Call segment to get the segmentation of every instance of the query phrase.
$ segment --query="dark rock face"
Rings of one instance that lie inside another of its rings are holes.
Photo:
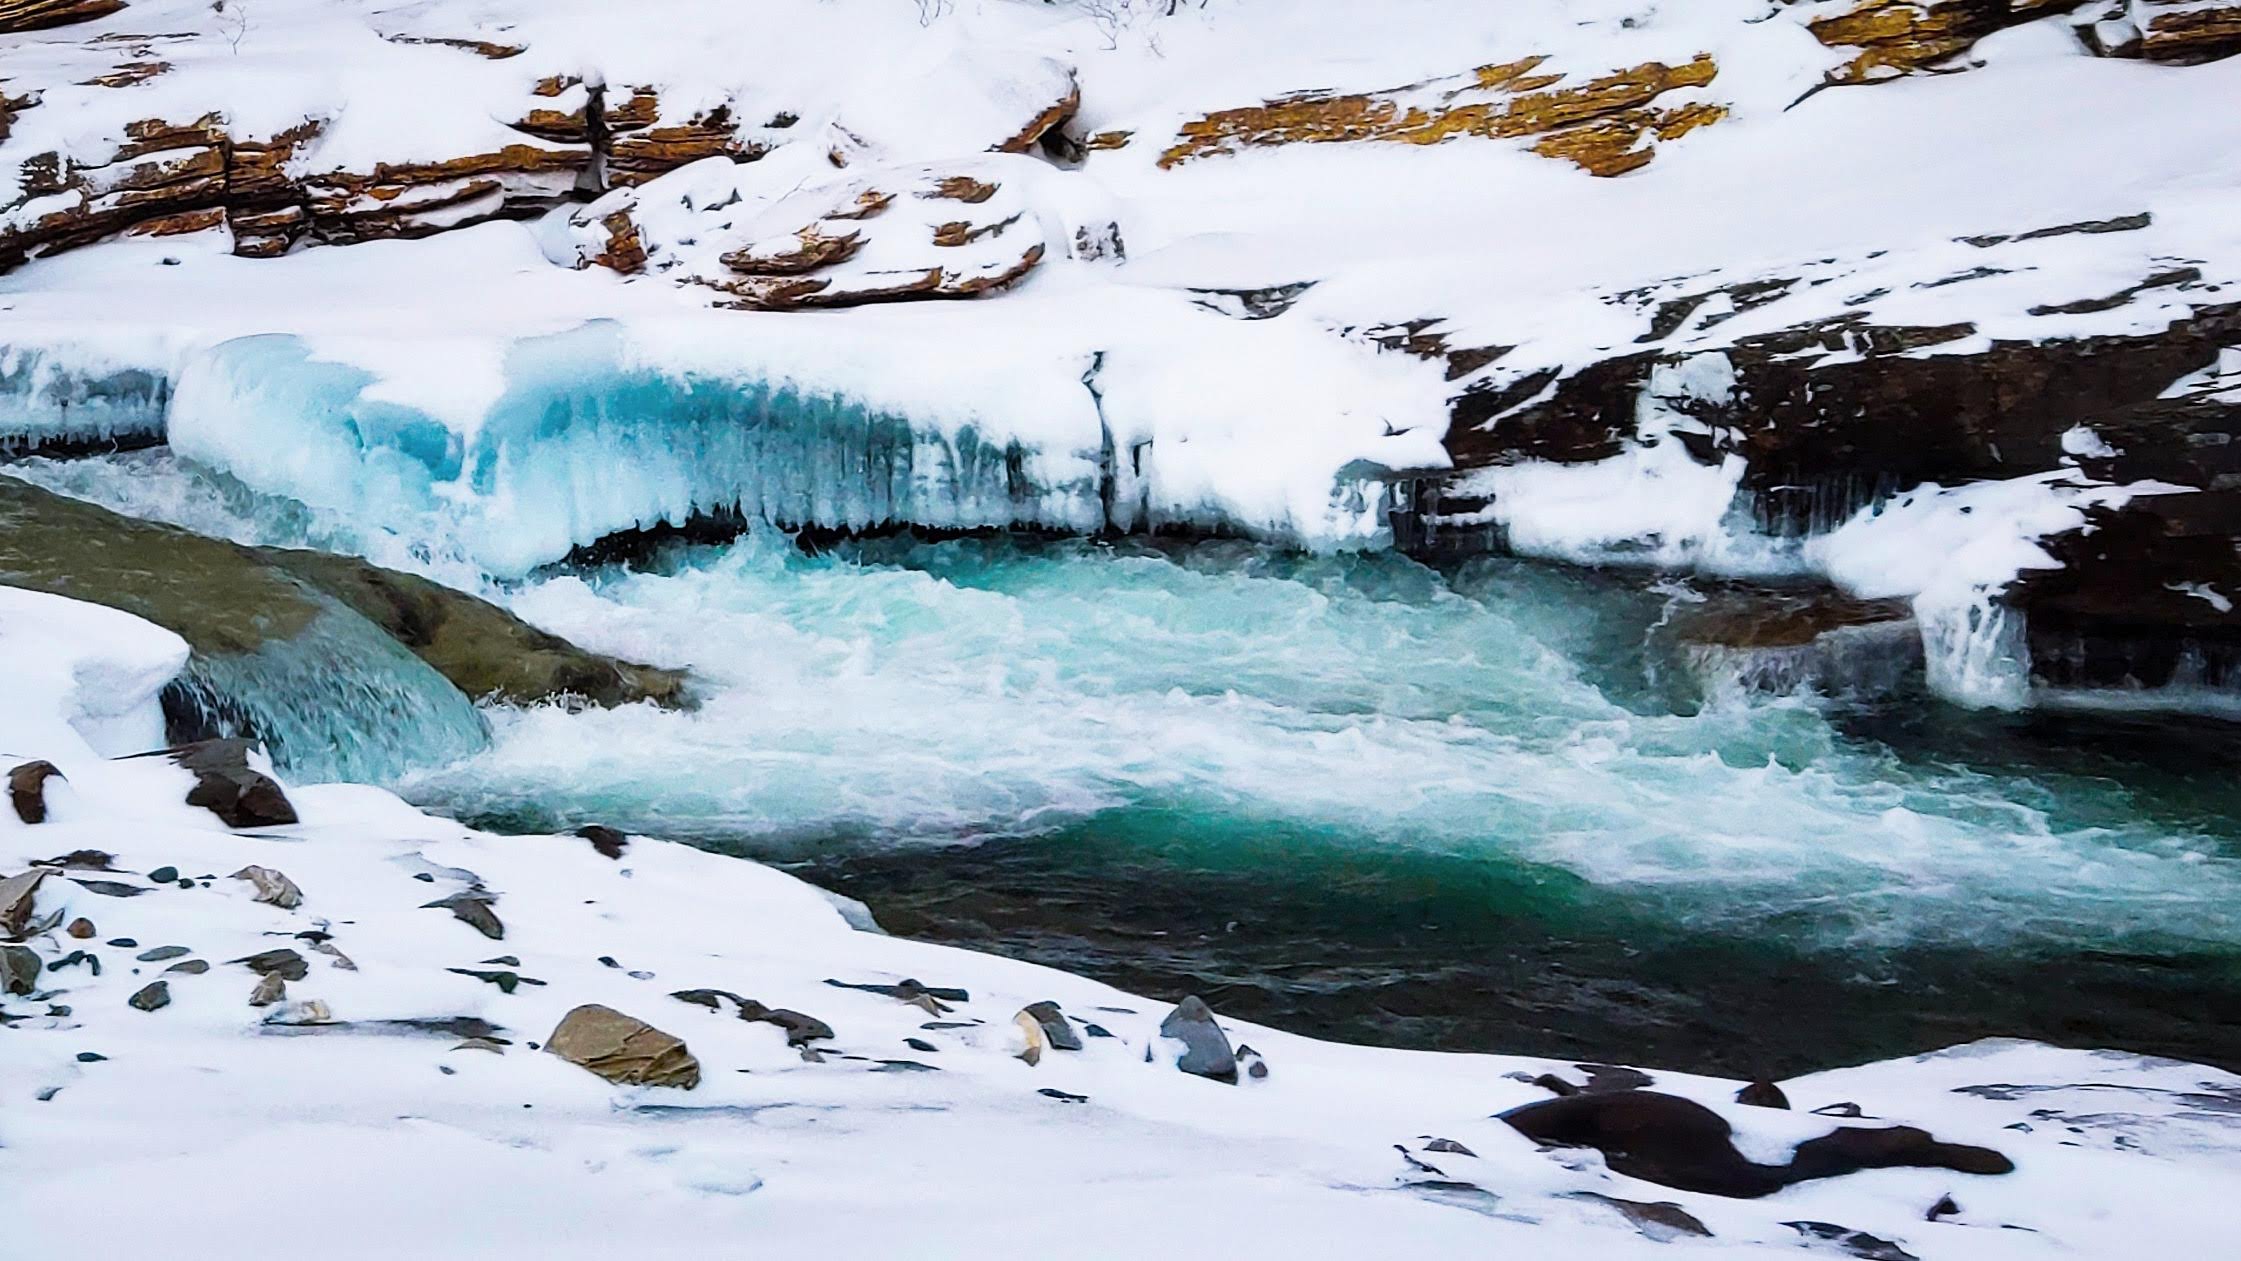
[[[1645,1090],[1606,1093],[1586,1093],[1524,1105],[1498,1117],[1529,1138],[1548,1146],[1596,1148],[1614,1171],[1683,1190],[1740,1198],[1758,1198],[1798,1182],[1843,1175],[1868,1168],[1933,1167],[1980,1174],[2011,1172],[2013,1162],[1989,1149],[1940,1142],[1913,1127],[1841,1128],[1798,1145],[1788,1166],[1769,1166],[1751,1162],[1735,1148],[1729,1123],[1710,1109],[1678,1097]]]
[[[1786,1110],[1792,1107],[1787,1096],[1778,1086],[1769,1081],[1760,1080],[1751,1082],[1739,1089],[1736,1095],[1736,1102],[1744,1105]]]

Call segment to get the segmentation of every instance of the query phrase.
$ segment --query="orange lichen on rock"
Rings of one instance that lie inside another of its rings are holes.
[[[1430,145],[1461,137],[1508,139],[1539,136],[1536,152],[1573,161],[1597,175],[1619,174],[1648,162],[1653,141],[1673,138],[1726,116],[1725,107],[1702,101],[1671,107],[1652,104],[1665,93],[1709,85],[1718,73],[1710,55],[1701,55],[1678,67],[1654,61],[1563,87],[1571,76],[1541,71],[1547,58],[1535,56],[1394,89],[1352,94],[1309,93],[1212,113],[1184,125],[1175,144],[1158,161],[1166,169],[1197,158],[1236,153],[1245,148],[1288,144],[1376,141]]]
[[[1864,82],[1914,71],[1945,60],[1969,49],[1976,41],[2003,28],[2076,7],[2078,0],[1863,0],[1852,9],[1809,22],[1808,29],[1825,46],[1860,50],[1850,63],[1832,74],[1835,82]]]

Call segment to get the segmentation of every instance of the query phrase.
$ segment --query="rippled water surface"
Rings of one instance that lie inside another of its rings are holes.
[[[1777,1072],[2003,1031],[2236,1060],[2241,1050],[2241,804],[2231,728],[2167,719],[1972,716],[1915,698],[1880,709],[1788,699],[1700,706],[1654,630],[1672,597],[1637,581],[1501,560],[1442,574],[1394,556],[1295,557],[1236,543],[870,542],[809,556],[777,539],[676,552],[654,571],[549,580],[515,599],[532,619],[610,651],[694,665],[710,689],[699,712],[502,713],[494,752],[411,786],[418,798],[474,819],[518,825],[603,821],[780,861],[870,902],[895,929],[1042,959],[1156,992],[1205,991],[1239,1014],[1355,1038],[1424,1045],[1534,1049]]]
[[[1873,706],[1773,697],[1707,705],[1658,628],[1687,591],[1634,578],[1492,559],[1442,573],[1394,556],[1300,557],[1247,545],[983,539],[855,542],[811,555],[778,536],[491,592],[537,623],[608,652],[695,669],[706,697],[698,711],[494,711],[492,751],[403,785],[417,801],[496,827],[609,823],[779,862],[867,901],[893,930],[1031,957],[1165,996],[1198,990],[1232,1013],[1331,1036],[1408,1045],[1531,1051],[1780,1074],[2003,1032],[2241,1064],[2241,727],[2156,716],[1970,714],[1914,696]],[[18,470],[70,492],[248,541],[324,545],[414,567],[410,544],[242,493],[154,454]]]

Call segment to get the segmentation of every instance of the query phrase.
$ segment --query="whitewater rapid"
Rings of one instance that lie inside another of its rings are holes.
[[[1245,854],[1270,834],[1296,848],[1462,859],[1583,888],[1686,930],[1843,947],[2066,947],[2162,953],[2241,951],[2241,798],[2211,775],[2146,773],[2091,751],[2044,756],[2002,734],[2029,718],[1942,711],[1920,696],[1901,703],[1959,734],[1946,751],[1856,733],[1845,708],[1798,696],[1695,702],[1654,634],[1672,594],[1586,571],[1499,559],[1444,573],[1391,554],[1295,555],[1250,544],[1000,540],[867,542],[812,556],[767,530],[728,546],[677,549],[655,564],[497,585],[465,577],[392,535],[227,485],[157,453],[22,468],[52,487],[246,542],[329,546],[478,587],[533,622],[599,651],[695,671],[705,700],[697,711],[490,709],[491,749],[400,785],[414,800],[481,822],[548,826],[596,821],[772,857],[1011,840],[1172,818]]]

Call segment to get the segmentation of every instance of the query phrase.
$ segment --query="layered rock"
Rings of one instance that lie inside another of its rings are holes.
[[[1641,168],[1654,158],[1655,146],[1726,117],[1726,106],[1710,101],[1661,102],[1661,98],[1710,85],[1719,69],[1708,54],[1678,66],[1650,62],[1586,79],[1546,69],[1547,57],[1534,56],[1395,88],[1359,93],[1306,93],[1212,113],[1183,125],[1176,141],[1158,160],[1162,168],[1258,146],[1373,141],[1426,145],[1459,138],[1532,139],[1534,152],[1574,162],[1595,175],[1610,176]]]
[[[125,0],[0,0],[0,34],[20,33],[91,21],[124,10],[127,6]]]
[[[1037,182],[1051,173],[1031,159],[1006,156],[933,166],[882,169],[772,197],[787,173],[717,168],[679,172],[673,179],[606,197],[575,216],[579,263],[630,272],[644,268],[720,291],[724,305],[771,310],[843,306],[885,301],[968,298],[993,292],[1022,280],[1066,240],[1053,241],[1031,193]],[[1090,247],[1114,235],[1108,223],[1103,234],[1086,224],[1079,236]]]
[[[331,244],[416,236],[504,217],[523,217],[546,211],[568,199],[592,161],[589,148],[539,143],[506,144],[487,152],[428,162],[378,163],[369,172],[335,171],[308,177],[303,181],[311,232]]]
[[[1965,52],[1983,37],[2004,28],[2077,8],[2081,0],[1861,0],[1848,9],[1810,19],[1807,27],[1822,44],[1855,52],[1851,61],[1831,76],[1838,82],[1865,82],[1927,68]]]
[[[2184,64],[2198,63],[2241,54],[2241,4],[2233,0],[2132,0],[2128,15],[2139,36],[2138,54],[2152,60]]]

